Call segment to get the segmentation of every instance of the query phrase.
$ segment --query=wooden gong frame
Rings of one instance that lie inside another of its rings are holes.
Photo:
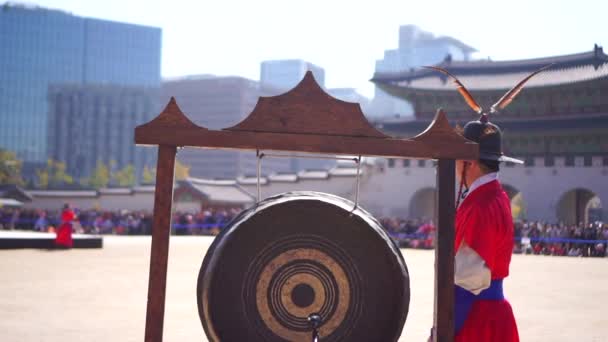
[[[435,341],[448,342],[454,339],[454,232],[455,210],[455,159],[478,159],[478,145],[457,134],[449,124],[444,112],[439,108],[433,121],[425,131],[412,138],[400,139],[388,136],[377,130],[367,121],[358,104],[341,101],[327,94],[315,81],[312,72],[308,71],[303,79],[295,88],[281,95],[269,97],[260,97],[253,111],[241,122],[235,126],[218,130],[210,130],[195,124],[182,112],[173,97],[159,115],[151,121],[135,128],[135,143],[139,145],[158,145],[158,151],[149,278],[145,335],[145,342],[160,342],[163,338],[163,328],[167,269],[173,193],[175,156],[178,147],[196,147],[216,149],[266,150],[344,155],[373,156],[396,158],[437,159],[437,226],[435,244],[434,326],[436,330]]]

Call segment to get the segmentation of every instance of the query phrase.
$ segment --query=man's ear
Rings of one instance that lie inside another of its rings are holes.
[[[475,160],[466,160],[463,167],[467,169],[467,172],[476,172],[473,170],[478,169],[479,169],[479,163]]]

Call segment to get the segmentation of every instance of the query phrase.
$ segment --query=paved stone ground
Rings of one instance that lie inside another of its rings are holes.
[[[142,341],[144,333],[150,240],[145,237],[106,237],[103,250],[40,251],[32,250],[0,251],[0,340],[5,342],[74,341]],[[608,334],[608,259],[593,259],[515,255],[511,269],[512,275],[505,284],[506,292],[515,310],[522,341],[606,341]],[[171,244],[165,326],[165,341],[205,341],[204,334],[198,315],[196,301],[196,283],[199,269],[211,239],[206,237],[172,237]],[[409,314],[401,341],[425,341],[432,319],[433,252],[418,250],[402,250],[410,271],[412,300]]]

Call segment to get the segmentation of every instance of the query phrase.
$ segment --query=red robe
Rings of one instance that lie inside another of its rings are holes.
[[[56,235],[55,243],[58,247],[69,248],[73,248],[72,231],[72,223],[75,219],[75,215],[73,211],[69,209],[67,209],[62,212],[61,219],[61,225],[60,225]]]
[[[505,279],[508,275],[513,246],[513,225],[510,207],[510,201],[497,179],[478,187],[465,198],[456,213],[456,226],[455,249],[456,251],[463,241],[481,257],[490,271],[492,280]],[[476,300],[473,305],[462,327],[454,341],[479,342],[519,342],[517,327],[510,303],[506,300]]]

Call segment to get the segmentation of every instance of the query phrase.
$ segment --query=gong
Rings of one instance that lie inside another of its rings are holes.
[[[400,336],[407,316],[410,296],[408,270],[400,251],[372,216],[360,208],[354,209],[354,203],[337,196],[315,192],[292,192],[269,198],[242,212],[218,235],[206,254],[199,274],[197,292],[199,314],[206,334],[210,341],[234,342],[249,341],[311,341],[313,329],[309,320],[310,315],[319,315],[321,322],[318,327],[319,341],[396,341]]]

